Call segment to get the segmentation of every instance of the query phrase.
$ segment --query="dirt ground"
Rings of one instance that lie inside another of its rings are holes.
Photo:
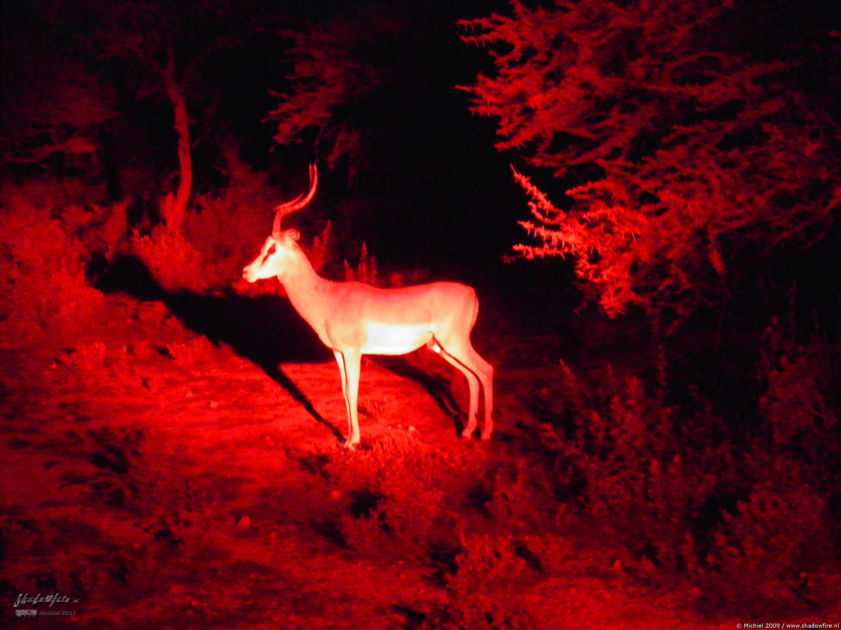
[[[769,620],[704,618],[688,605],[692,594],[682,587],[670,592],[645,588],[628,573],[621,552],[565,523],[563,509],[539,489],[532,472],[538,420],[529,402],[551,384],[558,360],[549,352],[529,358],[512,348],[545,348],[537,338],[488,349],[478,334],[476,345],[496,367],[496,433],[489,443],[456,438],[468,396],[463,378],[426,350],[402,360],[364,360],[360,396],[361,448],[351,452],[340,447],[346,424],[338,371],[330,356],[291,318],[282,334],[241,344],[211,343],[176,305],[113,293],[102,319],[73,341],[46,339],[30,348],[1,347],[0,504],[0,597],[4,627],[151,628],[603,628],[630,627],[735,628],[737,622]],[[255,350],[261,345],[293,348],[284,356]],[[52,604],[19,599],[57,593],[62,597]],[[38,618],[16,618],[23,609],[38,609]]]

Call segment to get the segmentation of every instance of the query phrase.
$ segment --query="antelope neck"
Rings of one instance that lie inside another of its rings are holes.
[[[286,290],[291,303],[295,309],[316,331],[320,333],[319,324],[324,318],[324,313],[328,306],[328,301],[314,296],[328,292],[331,282],[317,274],[310,263],[301,252],[296,252],[296,257],[300,258],[283,277],[277,277]]]

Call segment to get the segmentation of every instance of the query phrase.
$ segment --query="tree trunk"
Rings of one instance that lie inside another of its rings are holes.
[[[178,135],[178,153],[180,172],[180,179],[178,189],[174,198],[169,194],[162,209],[164,221],[169,228],[179,233],[185,216],[188,201],[190,196],[193,176],[190,143],[189,122],[186,103],[183,91],[176,78],[174,56],[171,52],[167,63],[163,70],[163,79],[165,83],[168,96],[174,109],[174,128]]]

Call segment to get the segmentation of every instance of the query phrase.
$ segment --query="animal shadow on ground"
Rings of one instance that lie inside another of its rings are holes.
[[[316,336],[285,299],[273,295],[252,297],[240,295],[231,291],[208,294],[187,290],[169,291],[160,286],[139,258],[128,256],[115,261],[108,274],[101,279],[96,287],[105,292],[124,292],[142,301],[160,301],[187,328],[205,337],[215,345],[226,344],[238,355],[260,367],[268,376],[286,390],[314,419],[328,428],[340,442],[344,438],[338,429],[321,416],[310,401],[280,367],[281,363],[321,363],[332,360],[332,355],[320,342]]]
[[[100,279],[96,287],[107,293],[124,292],[141,301],[160,301],[186,328],[205,337],[216,345],[223,343],[229,346],[236,354],[258,366],[270,378],[283,388],[317,421],[329,429],[339,442],[344,440],[342,433],[332,424],[320,415],[311,402],[279,366],[284,363],[318,363],[333,362],[333,356],[306,323],[295,311],[287,299],[275,295],[245,296],[229,290],[216,293],[201,293],[188,290],[168,291],[158,283],[140,259],[131,255],[116,260],[107,274]],[[449,390],[447,379],[430,374],[398,357],[376,357],[375,362],[397,375],[418,383],[452,421],[456,432],[460,433],[463,427],[460,409]]]
[[[441,410],[452,421],[456,437],[460,436],[465,424],[460,407],[452,394],[447,380],[437,375],[428,373],[402,357],[388,356],[377,356],[373,358],[377,364],[397,375],[416,382],[429,394]],[[423,349],[419,351],[431,355],[431,351]],[[443,363],[444,360],[438,356],[437,360]],[[459,373],[458,378],[465,380]]]

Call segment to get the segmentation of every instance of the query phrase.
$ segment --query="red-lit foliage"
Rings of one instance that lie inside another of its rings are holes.
[[[516,299],[501,299],[490,280],[476,339],[499,368],[499,437],[484,445],[454,439],[466,389],[437,358],[412,357],[403,372],[367,362],[358,406],[367,430],[364,448],[346,453],[336,441],[346,411],[334,365],[324,363],[278,300],[254,300],[210,290],[230,285],[267,234],[279,193],[234,158],[227,189],[194,196],[179,234],[162,227],[126,242],[126,203],[101,206],[102,188],[75,181],[3,189],[0,231],[0,455],[4,472],[0,486],[0,588],[13,602],[17,591],[62,591],[80,599],[77,625],[88,627],[403,627],[407,628],[724,627],[777,612],[785,619],[838,621],[841,451],[839,340],[835,333],[799,337],[790,319],[774,319],[744,363],[730,396],[712,399],[710,382],[731,367],[717,365],[688,387],[670,360],[686,348],[675,343],[652,362],[650,349],[610,364],[627,344],[614,343],[604,361],[590,353],[595,328],[587,323],[580,345],[517,322],[529,307],[548,319],[525,281],[517,285]],[[654,259],[671,251],[688,287],[723,270],[729,282],[747,224],[721,236],[718,262],[707,230],[663,195],[651,201],[630,184],[664,164],[641,159],[626,171],[612,163],[565,215],[528,188],[548,224],[586,254],[578,269],[616,304],[626,299],[656,310],[655,296],[687,305],[673,286],[638,285],[636,278],[661,279]],[[138,255],[161,286],[160,301],[118,293],[105,296],[90,287],[89,262],[122,254]],[[698,143],[703,125],[736,124],[742,114],[691,112],[683,132],[659,129],[632,150],[659,158],[682,142],[716,158]],[[747,176],[738,156],[772,157],[752,148],[764,129],[717,148],[732,157],[734,178]],[[388,277],[364,249],[348,276],[395,286],[417,280]],[[763,234],[795,224],[800,211],[820,234],[823,219],[791,199]],[[316,269],[333,254],[328,223],[312,248]],[[558,364],[561,345],[587,359]],[[704,159],[687,156],[688,174],[698,174]],[[664,207],[653,219],[639,210],[648,203]],[[807,203],[817,205],[828,189],[816,186]],[[796,172],[786,185],[801,185],[813,175]],[[680,242],[694,224],[699,232],[691,243]],[[715,230],[732,225],[709,214]],[[199,334],[212,320],[213,342]],[[619,342],[634,337],[615,324]],[[13,624],[8,600],[0,618]],[[304,346],[300,365],[288,356]],[[818,161],[821,148],[799,159]],[[625,194],[638,205],[608,198]]]
[[[777,54],[777,60],[756,59],[743,52],[728,21],[737,21],[748,5],[732,1],[715,7],[704,1],[642,0],[621,4],[606,0],[585,0],[532,8],[513,0],[511,16],[499,15],[461,22],[464,41],[487,48],[494,59],[495,73],[481,74],[469,90],[474,96],[473,112],[498,119],[499,150],[515,150],[532,166],[547,168],[568,187],[564,201],[555,204],[519,172],[514,175],[528,194],[534,219],[521,224],[538,242],[514,247],[525,257],[572,256],[590,294],[611,316],[637,305],[657,314],[671,309],[680,319],[700,303],[715,301],[718,288],[744,283],[749,264],[773,254],[783,242],[804,248],[818,240],[837,217],[841,200],[838,122],[826,113],[830,100],[808,93],[797,80],[798,62]],[[822,43],[829,58],[834,58],[828,26]]]
[[[356,281],[383,287],[396,287],[427,283],[431,281],[429,271],[422,269],[400,270],[392,270],[385,272],[379,268],[376,258],[368,252],[367,244],[363,242],[356,263],[355,267],[346,258],[343,262],[344,268],[344,279],[348,281]]]
[[[40,483],[39,493],[8,474],[0,488],[9,509],[0,515],[5,539],[4,570],[16,590],[56,589],[80,599],[79,620],[96,626],[102,619],[132,628],[189,617],[188,627],[203,627],[209,617],[233,626],[246,614],[254,627],[290,624],[327,627],[340,609],[352,627],[507,628],[585,627],[595,619],[610,627],[639,627],[639,619],[681,618],[690,627],[708,628],[773,611],[787,619],[834,619],[841,585],[837,575],[837,411],[827,410],[823,454],[797,450],[797,438],[778,449],[768,431],[717,418],[700,399],[678,404],[638,380],[604,371],[522,361],[498,400],[508,426],[488,448],[454,440],[444,412],[419,384],[370,363],[359,410],[367,417],[367,447],[350,453],[337,447],[335,436],[254,364],[184,329],[162,303],[108,297],[113,322],[96,338],[14,355],[18,362],[2,374],[10,396],[0,398],[5,466]],[[333,365],[283,364],[282,369],[330,425],[341,426],[344,408]],[[807,398],[820,410],[838,389],[837,373],[794,360],[805,387],[767,385],[764,396],[792,409]],[[770,346],[756,376],[762,380],[791,363]],[[832,340],[814,339],[812,354],[831,353]],[[281,589],[294,590],[295,604],[282,604],[274,595]],[[786,423],[786,411],[767,410],[778,424]],[[56,549],[45,543],[63,535],[67,541]],[[255,592],[271,603],[254,608]],[[236,584],[234,595],[219,584]]]
[[[718,418],[707,402],[697,396],[683,404],[669,402],[660,388],[646,388],[636,376],[618,380],[611,370],[594,386],[563,365],[559,388],[565,396],[547,400],[558,421],[541,425],[540,438],[547,451],[555,453],[551,475],[561,494],[571,498],[563,508],[567,518],[573,509],[627,548],[639,575],[656,583],[671,575],[696,585],[699,604],[723,611],[735,607],[792,606],[791,592],[808,594],[817,601],[827,601],[839,587],[833,538],[838,530],[831,502],[837,501],[839,438],[837,392],[841,390],[841,372],[824,364],[837,356],[837,339],[816,339],[805,349],[781,342],[793,332],[776,320],[767,333],[768,349],[760,363],[757,377],[767,388],[760,399],[758,424],[747,429],[736,420],[733,410]],[[805,361],[806,356],[827,358],[813,362]]]
[[[488,464],[474,454],[456,454],[430,446],[411,432],[388,435],[369,451],[360,451],[337,458],[328,465],[327,471],[334,480],[336,495],[352,499],[351,510],[340,518],[340,533],[349,547],[367,554],[387,553],[392,562],[411,564],[412,558],[432,554],[450,557],[449,562],[440,568],[443,584],[449,594],[446,606],[421,606],[425,619],[422,628],[475,628],[498,627],[523,628],[539,627],[540,614],[518,595],[518,581],[533,579],[533,568],[526,565],[522,536],[545,522],[540,495],[548,489],[540,478],[540,470],[529,470],[522,459],[515,468],[499,464],[492,476],[482,482],[489,494],[487,505],[488,514],[502,529],[490,531],[464,511],[466,497],[452,490],[452,482],[467,490],[482,477]],[[533,543],[541,558],[564,544],[561,540],[547,538]]]
[[[546,447],[558,455],[554,463],[556,481],[567,493],[578,494],[573,504],[593,519],[594,526],[607,529],[632,551],[634,556],[642,559],[645,572],[654,575],[655,569],[669,573],[697,570],[697,554],[702,542],[696,539],[691,525],[726,473],[730,451],[719,419],[708,417],[695,417],[664,401],[662,392],[649,392],[637,377],[617,378],[609,365],[603,382],[594,387],[579,378],[567,366],[562,365],[562,382],[558,385],[568,393],[563,414],[574,419],[574,425],[567,428],[569,435],[560,434],[553,424],[541,426],[541,438]]]
[[[841,405],[841,347],[831,339],[816,335],[803,344],[797,343],[778,317],[774,317],[764,332],[760,349],[760,375],[766,386],[766,390],[759,400],[759,410],[768,421],[770,430],[768,448],[771,453],[812,461],[841,456],[841,446],[836,438],[841,429],[839,414]]]
[[[277,204],[278,192],[269,185],[265,174],[256,173],[240,162],[236,168],[230,170],[228,185],[216,191],[197,194],[183,218],[181,230],[177,231],[166,225],[156,226],[149,235],[133,234],[130,243],[131,252],[141,260],[157,282],[166,290],[188,289],[199,292],[231,286],[240,279],[242,263],[250,257],[271,225],[270,208]]]
[[[175,291],[183,289],[202,291],[210,286],[208,281],[213,275],[214,259],[205,260],[199,253],[194,245],[179,231],[161,225],[155,227],[149,235],[142,235],[134,232],[130,240],[131,253],[139,259],[159,286],[167,291]]]
[[[403,1],[388,3],[357,3],[344,5],[327,19],[312,20],[293,30],[282,32],[293,41],[285,56],[291,67],[288,88],[270,92],[279,100],[266,119],[277,124],[274,141],[282,146],[304,141],[331,170],[339,166],[347,169],[348,184],[355,183],[357,176],[368,171],[394,168],[395,162],[413,164],[411,150],[427,150],[423,143],[418,143],[415,133],[424,134],[420,128],[407,130],[407,126],[425,121],[435,104],[431,102],[430,75],[441,76],[435,65],[443,64],[439,50],[430,47],[430,41],[437,41],[438,33],[428,31],[427,14],[438,12],[425,5]]]
[[[86,69],[83,65],[47,52],[20,45],[16,40],[18,34],[7,30],[3,38],[11,38],[3,47],[3,115],[0,119],[0,136],[4,137],[0,151],[0,164],[29,163],[45,168],[51,165],[69,167],[76,161],[90,171],[95,163],[98,149],[98,135],[108,122],[117,117],[115,93],[102,79]]]
[[[218,128],[212,121],[219,101],[208,69],[215,60],[213,55],[235,48],[250,25],[235,5],[222,1],[186,1],[173,5],[154,0],[141,0],[117,3],[98,0],[71,3],[43,0],[43,19],[57,37],[72,32],[73,44],[66,52],[82,59],[119,93],[122,99],[120,113],[133,118],[132,109],[153,111],[161,105],[170,112],[167,128],[175,131],[172,153],[178,165],[177,188],[168,190],[160,208],[161,218],[175,234],[181,231],[193,189],[193,152],[196,139],[193,128],[203,123],[204,128],[198,138],[214,144],[219,136]],[[163,130],[159,128],[152,132],[159,139]]]
[[[366,120],[364,103],[372,104],[385,79],[382,68],[382,60],[370,52],[379,49],[378,39],[393,36],[398,29],[392,20],[381,15],[376,18],[369,13],[355,18],[345,17],[306,31],[291,31],[286,33],[295,43],[287,54],[294,68],[290,77],[293,86],[291,93],[272,92],[279,100],[277,107],[269,113],[268,120],[278,122],[274,140],[279,144],[299,143],[307,130],[316,131],[315,148],[330,150],[325,160],[332,169],[340,158],[347,156],[351,179],[364,158],[362,147],[362,129],[371,122]]]
[[[87,285],[85,263],[89,258],[81,242],[68,235],[67,226],[51,216],[54,208],[33,205],[23,197],[12,195],[5,200],[0,212],[0,275],[3,279],[3,287],[0,291],[0,329],[4,342],[13,345],[36,342],[45,338],[53,339],[77,332],[84,327],[103,305],[103,294]]]

